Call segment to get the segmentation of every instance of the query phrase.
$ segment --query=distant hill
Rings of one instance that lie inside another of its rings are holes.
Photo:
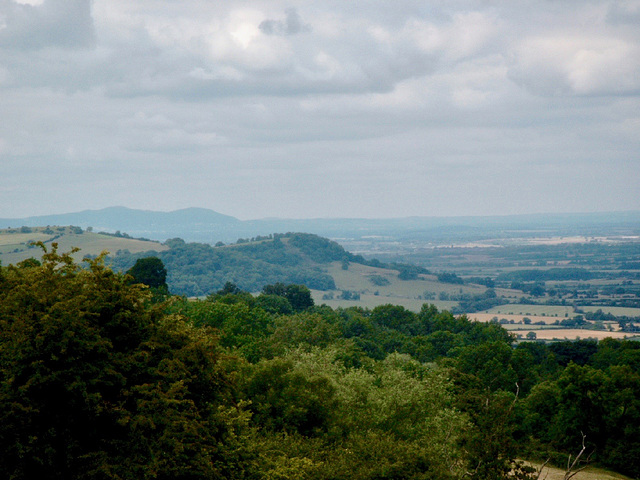
[[[213,246],[202,243],[188,243],[181,239],[171,239],[165,243],[171,249],[156,253],[166,266],[168,273],[167,282],[172,293],[190,296],[200,296],[207,295],[221,289],[228,282],[232,282],[242,289],[249,291],[260,291],[265,285],[277,282],[303,284],[313,289],[322,290],[332,290],[336,287],[333,277],[327,273],[327,265],[334,261],[361,259],[347,252],[335,242],[311,234],[293,233],[284,235],[278,234],[228,246]],[[148,254],[142,253],[121,253],[111,258],[111,264],[115,270],[127,271],[138,259]]]
[[[228,281],[247,291],[258,292],[266,285],[281,282],[287,284],[303,284],[312,289],[317,303],[326,303],[332,306],[347,306],[358,305],[372,308],[378,305],[391,303],[404,305],[408,309],[418,311],[424,303],[435,303],[441,308],[452,308],[458,302],[444,302],[436,300],[441,293],[466,295],[470,298],[481,297],[488,289],[480,285],[456,285],[443,282],[423,268],[409,265],[395,264],[382,264],[376,260],[367,260],[351,253],[335,242],[313,234],[301,233],[289,233],[272,235],[231,245],[213,246],[201,243],[188,243],[180,239],[173,239],[165,242],[171,249],[155,253],[164,263],[168,273],[167,282],[172,293],[188,296],[205,296],[222,289]],[[149,253],[121,253],[110,259],[113,268],[120,271],[126,271],[139,259]]]
[[[165,240],[172,237],[185,235],[202,238],[206,237],[216,241],[220,238],[237,239],[236,232],[237,228],[242,222],[236,218],[218,213],[211,210],[199,208],[190,208],[168,212],[129,209],[124,207],[111,207],[99,210],[87,210],[79,212],[56,215],[38,216],[16,219],[0,219],[0,228],[19,227],[23,226],[34,227],[52,225],[74,225],[84,228],[93,227],[94,232],[105,231],[111,233],[118,231],[125,232],[134,237],[144,237],[156,240]]]
[[[546,234],[569,235],[577,234],[590,235],[637,232],[640,225],[640,211],[604,213],[517,215],[509,216],[459,217],[416,217],[381,219],[346,218],[314,219],[265,219],[244,221],[203,208],[190,208],[168,212],[129,209],[124,207],[111,207],[99,210],[89,210],[66,214],[7,219],[0,219],[0,228],[27,226],[31,227],[53,225],[75,225],[84,228],[93,227],[94,231],[125,232],[133,237],[143,237],[161,241],[177,237],[185,240],[212,243],[221,242],[233,242],[240,238],[250,238],[278,232],[307,232],[331,238],[357,238],[374,235],[408,239],[417,238],[443,242],[453,239],[473,239],[504,236],[512,236],[515,229],[521,234],[537,235],[542,232]]]

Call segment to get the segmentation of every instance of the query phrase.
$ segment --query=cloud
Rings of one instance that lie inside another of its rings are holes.
[[[622,39],[609,37],[563,36],[545,36],[526,39],[517,46],[512,54],[509,76],[517,83],[538,94],[553,95],[606,95],[637,94],[640,90],[640,45],[630,43]]]
[[[91,0],[46,0],[40,4],[24,4],[15,2],[11,0],[0,0],[0,47],[21,50],[29,50],[56,47],[65,48],[82,48],[94,46],[95,38],[91,13]]]
[[[265,35],[293,35],[311,31],[311,25],[303,23],[302,19],[295,8],[288,8],[285,12],[285,20],[264,20],[259,24],[259,28]]]
[[[0,215],[9,216],[16,208],[46,210],[54,200],[58,210],[119,204],[167,210],[197,204],[241,216],[286,216],[462,214],[597,208],[601,205],[640,209],[638,188],[640,139],[640,29],[638,0],[499,2],[486,0],[369,2],[294,0],[165,1],[157,0],[21,0],[0,0],[0,119],[0,158],[3,179],[25,188],[0,192]]]

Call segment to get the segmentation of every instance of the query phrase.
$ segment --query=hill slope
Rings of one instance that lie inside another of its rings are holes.
[[[226,282],[232,282],[245,291],[258,292],[266,285],[278,282],[303,284],[313,290],[316,301],[335,306],[346,306],[357,304],[368,307],[386,303],[402,304],[413,310],[419,310],[423,302],[436,303],[443,307],[455,306],[458,302],[444,302],[436,300],[441,293],[452,294],[465,294],[470,297],[483,295],[487,288],[479,285],[455,285],[442,282],[423,268],[399,264],[385,264],[350,253],[337,243],[317,235],[304,233],[289,233],[260,237],[254,241],[216,247],[200,243],[188,243],[181,239],[173,239],[165,242],[171,249],[156,253],[165,265],[168,273],[167,282],[172,293],[188,296],[205,296],[223,288]],[[137,259],[148,254],[121,253],[110,259],[115,270],[125,271],[133,265]]]
[[[170,249],[157,254],[166,266],[168,273],[167,281],[171,292],[188,296],[200,296],[207,295],[222,288],[226,282],[231,282],[247,291],[260,291],[264,285],[278,282],[303,284],[311,288],[321,290],[330,290],[335,288],[335,282],[327,272],[327,266],[333,261],[356,258],[336,243],[310,234],[295,233],[283,235],[273,235],[261,238],[256,241],[216,247],[201,243],[188,243],[180,239],[173,239],[166,242]],[[118,270],[126,270],[145,254],[121,253],[111,259],[113,267]]]
[[[476,285],[454,285],[440,282],[423,268],[399,264],[386,265],[376,260],[366,260],[361,256],[352,254],[335,242],[313,234],[299,233],[277,234],[255,238],[251,241],[239,240],[236,244],[215,246],[201,243],[188,243],[178,237],[161,243],[101,233],[87,232],[78,227],[29,227],[0,231],[0,261],[4,265],[15,264],[30,257],[41,258],[42,251],[29,243],[40,241],[48,247],[55,241],[61,252],[67,252],[74,248],[81,248],[74,256],[77,260],[106,251],[111,253],[108,261],[115,270],[126,271],[140,258],[153,255],[159,257],[167,267],[169,288],[172,293],[188,296],[205,296],[222,288],[226,282],[232,282],[244,290],[258,292],[266,285],[278,282],[303,284],[313,290],[316,301],[336,306],[359,305],[369,307],[385,303],[401,304],[412,310],[419,310],[423,302],[435,303],[442,308],[454,307],[458,302],[437,301],[439,294],[464,293],[470,295],[481,295],[487,288]]]
[[[153,241],[136,239],[99,233],[87,232],[78,227],[53,227],[26,227],[15,229],[8,229],[0,230],[0,262],[4,265],[15,264],[28,258],[41,258],[42,252],[33,242],[42,242],[49,248],[53,242],[58,243],[60,251],[67,252],[74,248],[78,248],[81,250],[72,256],[78,261],[87,256],[94,256],[106,251],[113,253],[122,252],[130,252],[135,253],[168,250],[168,246]]]

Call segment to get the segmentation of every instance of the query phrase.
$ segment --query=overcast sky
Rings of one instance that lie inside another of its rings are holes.
[[[243,219],[259,218],[444,216],[640,210],[640,1],[537,0],[419,1],[358,0],[260,1],[220,0],[0,0],[0,217],[18,217],[117,206],[168,211],[197,205]]]

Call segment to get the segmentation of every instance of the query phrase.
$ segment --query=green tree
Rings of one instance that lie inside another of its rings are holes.
[[[306,376],[299,372],[294,371],[292,362],[277,358],[273,360],[263,361],[253,368],[245,388],[247,397],[251,402],[250,407],[254,414],[253,421],[259,426],[268,430],[302,434],[306,436],[319,435],[330,427],[336,406],[335,389],[325,376]]]
[[[166,281],[167,275],[167,271],[162,261],[157,257],[145,257],[137,260],[133,267],[126,272],[133,277],[135,283],[141,283],[153,288],[167,290],[167,285]]]
[[[205,329],[197,329],[180,317],[166,314],[163,305],[150,306],[148,290],[131,284],[126,276],[114,273],[103,265],[102,257],[89,262],[88,270],[74,264],[70,254],[59,255],[54,243],[50,252],[44,251],[42,265],[0,268],[0,451],[0,479],[152,479],[237,478],[247,455],[241,430],[249,419],[235,403],[233,385],[225,356],[219,348],[217,338]]]
[[[280,282],[277,283],[263,286],[262,293],[265,295],[277,295],[286,298],[294,311],[299,312],[314,306],[314,302],[309,289],[305,285],[292,284],[286,285]]]

